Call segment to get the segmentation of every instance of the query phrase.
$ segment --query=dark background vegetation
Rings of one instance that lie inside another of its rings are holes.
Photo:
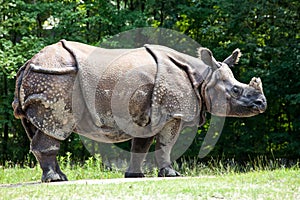
[[[0,166],[8,162],[22,164],[35,159],[29,153],[29,141],[19,120],[14,119],[11,106],[15,83],[14,78],[19,67],[45,46],[56,42],[63,38],[69,40],[95,45],[120,32],[140,27],[162,27],[175,30],[187,35],[203,46],[207,47],[213,51],[216,58],[221,60],[228,56],[235,48],[241,48],[243,55],[238,66],[233,70],[237,79],[243,82],[249,82],[252,76],[260,76],[263,81],[265,94],[268,101],[268,108],[266,113],[250,118],[227,118],[222,134],[214,150],[210,153],[208,157],[231,159],[242,161],[262,156],[272,159],[281,159],[294,160],[300,158],[300,70],[299,66],[300,56],[299,46],[300,32],[300,1],[296,0],[148,0],[65,0],[61,1],[47,0],[0,0]],[[83,160],[90,155],[85,149],[78,135],[74,134],[63,143],[60,154],[64,156],[66,152],[72,152],[72,157],[77,160]],[[207,124],[200,129],[193,143],[185,155],[192,157],[197,156],[207,128]]]

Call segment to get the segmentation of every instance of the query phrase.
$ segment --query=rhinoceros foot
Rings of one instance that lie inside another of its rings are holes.
[[[158,177],[174,177],[181,176],[181,174],[175,170],[170,166],[162,168],[161,168],[158,174]]]
[[[146,176],[142,173],[138,173],[126,172],[125,174],[125,178],[142,178]]]
[[[58,172],[56,172],[52,170],[49,171],[45,173],[43,173],[42,178],[42,182],[53,182],[64,181],[68,181],[68,180],[65,174],[60,171]]]

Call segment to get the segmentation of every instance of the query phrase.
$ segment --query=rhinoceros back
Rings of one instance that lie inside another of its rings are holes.
[[[103,49],[75,42],[64,41],[45,47],[22,67],[18,73],[15,98],[13,105],[16,117],[25,117],[36,127],[48,135],[60,140],[66,139],[73,131],[95,140],[103,142],[118,142],[127,140],[133,137],[149,137],[158,133],[171,118],[180,118],[184,121],[192,122],[197,118],[199,110],[196,97],[193,89],[185,71],[179,68],[172,62],[168,61],[168,56],[163,57],[167,62],[162,62],[158,59],[158,55],[182,55],[167,48],[154,47],[160,50],[152,52],[159,53],[155,56],[145,47],[134,49]]]

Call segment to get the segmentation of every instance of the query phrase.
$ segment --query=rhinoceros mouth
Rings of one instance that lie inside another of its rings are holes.
[[[262,113],[263,112],[262,109],[258,108],[260,107],[256,105],[253,105],[246,107],[255,113]]]
[[[250,115],[254,114],[254,115],[262,113],[266,110],[267,105],[265,100],[264,99],[250,100],[251,101],[244,99],[244,101],[242,100],[236,100],[232,107],[231,108],[235,111],[231,111],[231,112],[244,113],[249,113]],[[240,114],[239,116],[241,116]]]
[[[260,104],[262,105],[252,105],[247,108],[249,108],[254,111],[259,113],[263,113],[266,109],[266,105],[264,104]]]
[[[249,109],[253,111],[254,112],[258,113],[262,113],[266,110],[267,106],[266,101],[263,99],[257,99],[257,100],[250,102],[248,106],[246,107]]]

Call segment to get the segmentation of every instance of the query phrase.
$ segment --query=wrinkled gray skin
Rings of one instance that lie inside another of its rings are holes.
[[[158,176],[179,176],[180,174],[171,168],[170,153],[181,129],[186,126],[197,125],[201,126],[204,122],[206,111],[218,116],[249,117],[264,112],[267,104],[263,93],[261,79],[253,78],[249,84],[240,83],[234,77],[229,67],[233,66],[238,60],[241,52],[237,49],[222,62],[216,62],[210,50],[203,48],[198,49],[199,58],[192,57],[162,46],[154,45],[149,45],[136,49],[120,49],[114,50],[98,48],[79,43],[62,40],[55,44],[46,47],[33,57],[18,71],[16,84],[15,97],[13,104],[15,118],[20,118],[31,142],[31,150],[39,162],[43,171],[42,182],[59,181],[64,181],[68,179],[60,170],[56,158],[60,145],[60,141],[66,139],[73,131],[97,141],[113,143],[132,139],[131,158],[130,165],[124,177],[143,177],[141,166],[147,152],[155,137],[156,140],[156,160],[160,171]]]

